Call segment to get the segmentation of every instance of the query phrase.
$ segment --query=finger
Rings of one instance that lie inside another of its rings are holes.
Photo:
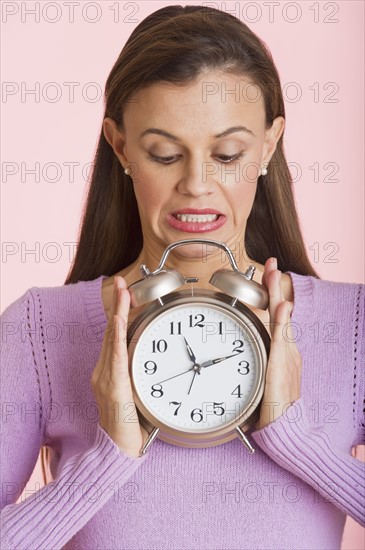
[[[288,322],[288,329],[286,332],[286,336],[288,344],[287,349],[290,359],[291,364],[295,365],[299,373],[299,387],[300,383],[302,364],[302,358],[299,350],[297,346],[297,333],[294,329],[294,337],[293,335],[292,326],[290,320]],[[289,315],[290,318],[290,312]]]
[[[132,385],[129,374],[128,361],[128,355],[126,343],[126,325],[125,318],[123,318],[117,313],[114,318],[115,326],[115,337],[113,341],[111,354],[107,364],[108,372],[105,370],[105,376],[109,376],[110,387],[109,398],[116,408],[117,414],[118,422],[123,423],[122,432],[123,440],[127,446],[132,437],[132,441],[140,431],[136,406],[134,400]],[[121,289],[121,296],[120,305],[116,310],[126,312],[129,301],[129,294],[125,289]]]
[[[133,434],[136,429],[136,423],[131,421],[131,414],[134,416],[136,409],[131,381],[129,373],[128,360],[128,354],[126,342],[127,326],[126,319],[129,302],[129,294],[125,289],[121,291],[122,295],[118,310],[123,312],[123,318],[118,312],[115,316],[115,337],[113,342],[112,351],[108,364],[109,368],[109,377],[112,388],[110,398],[118,404],[120,413],[118,417],[120,421],[126,422],[123,427],[125,437],[127,438],[129,434]],[[129,421],[125,421],[128,417]]]
[[[293,308],[293,303],[291,302],[287,302],[288,304],[287,312],[286,329],[286,338],[289,343],[296,343],[296,340],[295,340],[293,335],[291,319],[291,315]]]
[[[287,357],[287,340],[285,337],[285,326],[287,319],[287,314],[288,302],[281,302],[277,308],[276,321],[273,330],[271,338],[271,342],[269,360],[269,364],[271,368],[276,367],[282,369],[283,364],[285,364]],[[267,374],[270,376],[270,373]]]
[[[109,346],[109,342],[111,334],[115,327],[114,317],[117,313],[118,301],[118,288],[126,288],[126,283],[124,279],[119,276],[115,276],[114,281],[112,299],[111,306],[109,312],[108,320],[108,324],[106,328],[106,343],[105,347],[102,352],[102,363],[104,364],[106,360],[106,356],[108,351]]]
[[[109,374],[112,385],[116,388],[122,389],[125,397],[125,389],[129,394],[130,386],[130,382],[128,366],[128,353],[125,338],[126,333],[124,320],[119,315],[115,315],[115,321],[116,325],[115,336],[112,348],[109,365]],[[131,397],[131,394],[127,396]]]
[[[292,303],[288,301],[284,301],[279,304],[277,309],[276,324],[273,331],[271,342],[269,361],[275,362],[275,365],[279,357],[281,366],[287,360],[294,361],[294,364],[301,364],[301,357],[291,328],[290,313],[292,307]]]
[[[276,320],[276,314],[279,304],[283,301],[283,297],[281,287],[281,271],[274,269],[267,274],[267,286],[269,297],[269,305],[270,327],[271,333],[273,332]]]
[[[279,341],[286,341],[284,337],[284,333],[283,329],[287,323],[289,307],[289,302],[283,301],[278,305],[277,309],[275,321],[276,321],[272,336],[272,341],[276,342]]]
[[[115,276],[114,281],[112,299],[111,306],[108,315],[108,322],[104,333],[102,345],[98,363],[95,370],[94,377],[96,374],[100,375],[103,369],[105,363],[107,352],[109,346],[110,334],[114,327],[113,318],[116,312],[117,302],[117,294],[118,288],[126,288],[126,282],[123,278],[119,276]]]
[[[114,279],[113,293],[112,300],[111,308],[109,312],[109,321],[111,326],[113,326],[114,322],[114,317],[117,313],[118,301],[118,289],[121,288],[126,288],[126,282],[123,278],[119,276],[115,276]]]
[[[121,353],[122,348],[126,348],[126,332],[130,301],[130,295],[128,289],[122,288],[124,289],[118,289],[117,298],[117,302],[115,310],[113,327],[109,335],[109,340],[104,363],[104,369],[107,374],[106,375],[110,378],[111,361],[114,353]],[[119,338],[123,338],[122,342]]]
[[[264,273],[262,277],[262,284],[264,284],[267,288],[267,277],[268,273],[276,269],[277,269],[277,258],[273,257],[269,257],[271,258],[268,258],[264,265]]]

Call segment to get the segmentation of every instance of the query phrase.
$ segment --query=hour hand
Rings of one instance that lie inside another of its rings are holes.
[[[210,360],[207,361],[202,363],[200,366],[203,368],[211,366],[221,362],[237,355],[238,355],[236,352],[235,354],[231,354],[231,355],[218,358]]]
[[[196,358],[194,354],[185,337],[183,337],[185,342],[186,348],[190,359],[195,365],[196,363]]]

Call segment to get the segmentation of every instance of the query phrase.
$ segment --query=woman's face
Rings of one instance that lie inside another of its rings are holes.
[[[139,210],[145,250],[155,257],[161,257],[161,252],[167,245],[180,239],[195,238],[213,239],[225,243],[232,248],[238,243],[243,243],[246,223],[253,204],[260,168],[268,164],[284,126],[284,118],[278,117],[269,130],[265,130],[265,118],[264,103],[259,91],[243,77],[210,71],[200,76],[192,84],[180,86],[159,82],[139,91],[128,104],[124,113],[124,130],[118,130],[114,121],[109,118],[104,119],[104,133],[124,168],[129,165]],[[178,249],[187,258],[196,256],[197,250],[191,246]]]

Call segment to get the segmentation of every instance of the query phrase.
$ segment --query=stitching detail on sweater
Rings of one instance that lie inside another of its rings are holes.
[[[34,344],[32,336],[30,320],[30,300],[28,296],[27,303],[27,327],[29,331],[28,336],[31,344],[33,360],[38,384],[38,390],[40,406],[39,422],[38,426],[41,431],[42,420],[43,416],[43,408],[41,388],[39,373],[38,368],[35,351]]]
[[[38,299],[39,309],[40,330],[42,341],[42,349],[44,362],[46,370],[48,384],[49,388],[50,400],[50,406],[49,415],[51,415],[52,411],[53,400],[52,391],[48,366],[45,345],[43,318],[42,304],[39,292],[37,290],[36,294]]]
[[[353,392],[353,419],[354,425],[357,429],[356,405],[357,397],[357,378],[358,374],[357,372],[358,352],[359,342],[358,344],[359,326],[360,298],[361,294],[361,286],[358,286],[356,298],[355,316],[354,331],[354,369]],[[364,428],[365,424],[364,422],[360,422],[360,426]],[[365,404],[365,398],[364,400],[364,406]]]

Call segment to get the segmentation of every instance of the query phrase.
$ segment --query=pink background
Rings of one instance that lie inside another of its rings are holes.
[[[287,157],[295,180],[294,191],[309,256],[321,277],[332,281],[364,282],[364,42],[363,37],[364,5],[363,1],[311,2],[264,2],[160,2],[87,2],[80,0],[73,13],[61,2],[31,2],[2,2],[2,36],[1,40],[2,88],[1,110],[2,122],[1,303],[1,311],[31,286],[54,286],[63,284],[76,243],[81,210],[86,191],[88,163],[92,161],[102,121],[103,109],[102,93],[107,76],[130,33],[145,16],[164,5],[179,4],[211,5],[230,12],[239,17],[267,43],[280,73],[285,100],[287,121],[285,139]],[[342,547],[353,550],[363,548],[364,529],[348,518]],[[39,488],[40,470],[38,465],[26,489],[31,491]],[[38,162],[39,181],[28,171],[34,168]],[[76,163],[73,178],[69,163]],[[76,83],[73,96],[70,82]],[[29,92],[38,88],[37,97]]]

